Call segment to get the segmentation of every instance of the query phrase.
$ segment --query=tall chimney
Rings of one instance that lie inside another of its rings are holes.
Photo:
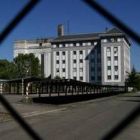
[[[62,24],[61,24],[59,25],[58,26],[58,36],[63,36],[64,34],[64,28]]]

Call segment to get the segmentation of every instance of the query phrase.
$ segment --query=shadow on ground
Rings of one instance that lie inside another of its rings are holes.
[[[34,103],[38,103],[53,104],[58,105],[71,103],[78,102],[93,100],[93,99],[107,97],[114,95],[117,95],[113,93],[109,94],[105,93],[106,94],[90,94],[82,95],[66,96],[61,96],[57,97],[59,96],[53,97],[36,97],[32,98],[32,99]]]

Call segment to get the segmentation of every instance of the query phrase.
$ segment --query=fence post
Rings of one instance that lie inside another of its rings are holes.
[[[0,94],[3,94],[3,83],[1,81],[0,86]]]
[[[24,79],[22,79],[22,95],[24,95]]]

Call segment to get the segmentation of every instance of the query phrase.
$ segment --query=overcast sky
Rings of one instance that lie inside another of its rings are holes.
[[[40,0],[40,2],[22,21],[12,32],[5,41],[1,44],[0,49],[0,59],[7,59],[11,61],[13,60],[13,52],[14,40],[23,39],[32,39],[52,37],[57,37],[57,28],[58,24],[63,24],[65,28],[65,34],[67,34],[67,22],[69,19],[70,27],[70,34],[93,33],[100,32],[104,32],[106,27],[111,28],[115,26],[111,24],[105,19],[86,5],[82,0]],[[140,4],[140,0],[98,0],[102,5],[128,25],[135,31],[140,35],[140,7],[139,9]],[[29,0],[0,0],[0,33],[11,20],[19,11]],[[140,70],[140,47],[134,42],[130,39],[132,44],[131,49],[131,65],[134,65],[139,72]]]

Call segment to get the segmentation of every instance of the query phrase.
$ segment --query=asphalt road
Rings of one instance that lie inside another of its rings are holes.
[[[76,103],[67,105],[61,105],[56,108],[52,108],[49,110],[45,110],[45,105],[39,105],[41,109],[41,106],[43,106],[43,109],[39,111],[39,110],[31,112],[31,110],[24,116],[28,123],[32,126],[34,130],[38,132],[44,140],[101,140],[105,134],[114,128],[118,124],[127,116],[133,111],[133,109],[140,105],[140,93],[135,93],[133,94],[127,94],[104,98],[80,103]],[[14,120],[0,123],[0,140],[29,140],[31,139]],[[137,119],[119,135],[114,140],[140,140],[140,117]],[[34,108],[36,107],[31,106]]]

